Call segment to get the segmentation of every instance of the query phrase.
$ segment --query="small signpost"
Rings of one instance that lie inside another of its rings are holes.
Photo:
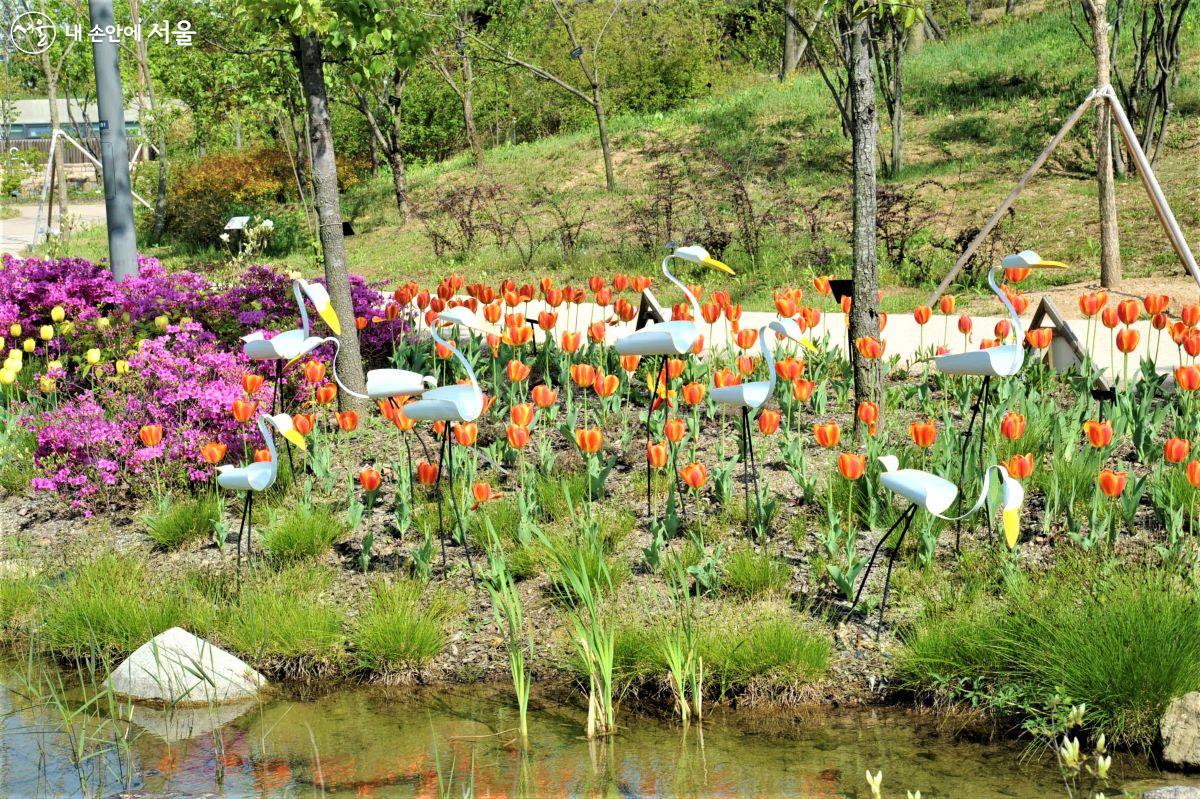
[[[666,319],[666,313],[650,289],[646,288],[642,293],[635,325],[635,329],[640,329],[650,322],[661,323]]]

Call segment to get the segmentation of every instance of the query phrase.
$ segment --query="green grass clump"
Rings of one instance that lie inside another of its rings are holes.
[[[818,678],[826,671],[831,651],[831,642],[825,637],[813,632],[784,613],[766,615],[723,629],[707,629],[702,636],[700,647],[709,681],[720,684],[722,690],[742,688],[757,680],[766,678],[771,684],[782,686],[795,685]]]
[[[734,551],[723,564],[722,586],[727,592],[750,598],[767,594],[780,593],[786,590],[791,578],[791,570],[785,562],[749,546],[745,546]]]
[[[95,654],[127,654],[154,636],[179,623],[183,616],[183,604],[179,595],[169,592],[146,560],[127,554],[106,553],[82,563],[59,584],[50,586],[46,592],[41,637],[52,652],[71,657]]]
[[[329,571],[298,564],[274,573],[264,568],[252,570],[244,577],[240,591],[235,592],[232,599],[220,606],[213,621],[216,632],[221,641],[236,652],[259,662],[281,659],[303,660],[310,662],[329,662],[339,657],[342,651],[342,614],[321,595],[332,585],[333,577]]]
[[[1200,688],[1200,598],[1193,589],[1164,574],[1147,568],[1114,570],[1109,575],[1097,564],[1080,561],[1061,564],[1051,571],[1034,576],[1010,573],[991,591],[975,591],[967,597],[951,597],[920,620],[906,638],[897,673],[902,683],[913,689],[941,693],[978,702],[981,694],[997,715],[1022,717],[1033,725],[1056,702],[1087,703],[1086,724],[1120,742],[1140,746],[1152,745],[1162,713],[1172,698]]]
[[[159,512],[154,514],[146,519],[148,536],[160,547],[167,549],[175,549],[191,542],[209,538],[219,517],[221,506],[219,499],[211,494],[204,494],[194,498],[168,504]]]
[[[536,483],[537,501],[542,517],[547,520],[556,520],[565,519],[569,517],[572,502],[578,504],[587,494],[587,476],[577,472],[565,475],[556,475],[552,477],[538,476]]]
[[[41,580],[31,575],[0,580],[0,629],[10,636],[22,631],[30,629],[37,614],[41,598]]]
[[[280,511],[271,525],[262,536],[262,544],[271,559],[285,563],[316,557],[324,554],[348,532],[344,523],[328,508],[322,505],[301,504],[293,508]]]
[[[380,581],[375,584],[372,595],[350,635],[360,668],[376,672],[398,667],[416,667],[428,662],[442,650],[446,642],[446,624],[456,611],[456,605],[443,592],[437,591],[426,601],[422,601],[423,586],[415,581],[388,582]]]

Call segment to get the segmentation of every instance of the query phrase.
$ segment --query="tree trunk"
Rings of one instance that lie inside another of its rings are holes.
[[[605,170],[606,189],[610,192],[616,189],[615,176],[611,148],[603,103],[601,97],[599,84],[593,84],[592,88],[593,100],[593,106],[596,117]]]
[[[322,41],[317,35],[293,36],[293,44],[307,110],[315,206],[317,210],[326,281],[333,307],[341,324],[340,345],[337,361],[338,374],[349,389],[365,394],[365,382],[349,282],[337,181],[336,161],[322,58]],[[341,407],[365,409],[365,402],[339,393]]]
[[[892,85],[891,132],[891,146],[890,175],[894,178],[901,173],[903,165],[903,132],[904,120],[903,97],[903,67],[907,43],[902,32],[897,32],[894,39],[895,51],[893,55],[894,60],[891,78]]]
[[[410,217],[410,206],[408,198],[406,167],[402,151],[397,141],[387,148],[387,159],[392,172],[393,189],[398,211],[400,215],[402,224],[406,224]]]
[[[784,9],[784,33],[782,62],[780,74],[780,80],[786,80],[798,66],[800,54],[799,37],[797,33],[796,19],[797,5],[796,0],[785,0]]]
[[[876,363],[859,357],[852,343],[862,337],[879,336],[879,326],[876,227],[877,202],[876,191],[876,150],[878,138],[877,108],[868,24],[865,18],[852,22],[849,61],[849,84],[851,108],[853,183],[852,205],[853,223],[853,292],[849,323],[855,394],[857,402],[877,400]]]
[[[1096,143],[1098,200],[1099,204],[1101,237],[1101,285],[1106,288],[1114,288],[1120,285],[1122,273],[1117,222],[1112,150],[1111,108],[1107,101],[1096,103],[1097,113]],[[1096,64],[1096,85],[1101,88],[1110,86],[1110,60],[1106,0],[1091,0],[1093,40]]]
[[[55,138],[55,147],[48,155],[53,158],[56,166],[54,183],[52,190],[59,211],[60,230],[67,211],[67,190],[65,165],[63,161],[63,148],[61,138]],[[41,63],[46,82],[52,133],[60,128],[60,118],[57,103],[57,75],[51,64],[48,52],[42,52]],[[49,228],[49,209],[46,220]]]
[[[461,58],[462,82],[460,97],[466,135],[476,168],[483,168],[485,161],[483,145],[477,129],[473,103],[473,85],[474,81],[473,64],[469,50],[466,45],[465,29],[467,22],[466,13],[462,12],[459,17],[460,39],[463,43]]]

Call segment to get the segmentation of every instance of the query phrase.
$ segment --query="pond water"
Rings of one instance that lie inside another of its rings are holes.
[[[897,710],[825,711],[784,717],[750,711],[716,711],[702,724],[685,729],[669,720],[623,712],[621,734],[601,745],[582,738],[584,714],[577,705],[533,697],[528,754],[516,745],[511,694],[499,686],[452,689],[355,689],[314,697],[292,697],[212,709],[173,712],[80,705],[80,700],[58,702],[28,689],[29,681],[11,674],[0,689],[0,795],[8,797],[110,796],[126,790],[132,796],[311,797],[508,797],[534,796],[869,797],[864,771],[883,770],[885,797],[904,796],[906,790],[921,790],[924,797],[1044,799],[1065,794],[1051,756],[1010,743],[981,743],[958,736],[932,719]],[[1112,787],[1142,788],[1167,782],[1132,757],[1114,762]]]

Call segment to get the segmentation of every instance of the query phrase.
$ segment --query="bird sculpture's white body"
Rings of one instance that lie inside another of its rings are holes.
[[[1042,260],[1035,251],[1027,250],[1014,255],[1006,256],[999,266],[993,266],[988,272],[988,284],[1007,309],[1011,320],[1014,342],[981,350],[948,354],[934,358],[934,365],[941,373],[982,376],[1012,377],[1020,371],[1024,362],[1024,329],[1019,316],[1006,294],[999,288],[995,280],[995,270],[1012,267],[1041,268],[1066,268],[1062,263]]]
[[[759,330],[759,342],[770,379],[714,388],[709,392],[714,401],[731,408],[743,408],[756,409],[762,406],[770,397],[774,390],[777,378],[773,354],[767,340],[769,332],[776,332],[798,343],[802,342],[802,331],[794,319],[779,319],[768,323]]]
[[[336,352],[340,352],[340,339],[333,337],[321,338],[319,344],[331,343],[335,348],[335,357],[333,361],[333,378],[343,392],[359,399],[382,400],[419,395],[436,385],[436,378],[431,375],[425,375],[409,370],[387,368],[368,370],[366,377],[366,394],[355,391],[342,382],[338,373]]]
[[[291,415],[279,414],[272,416],[260,414],[257,420],[257,426],[271,455],[271,461],[251,463],[245,466],[236,467],[228,464],[219,466],[216,471],[216,481],[219,486],[230,490],[248,492],[261,492],[270,488],[275,482],[278,472],[278,459],[273,437],[267,427],[268,423],[281,433],[287,440],[304,450],[306,445],[303,437],[293,428]]]
[[[693,308],[693,319],[668,321],[652,324],[621,337],[614,344],[617,355],[651,356],[655,355],[678,356],[690,352],[700,337],[700,329],[695,320],[702,317],[698,301],[691,291],[669,271],[668,264],[672,258],[707,265],[732,274],[732,270],[720,261],[713,259],[703,247],[692,245],[678,248],[662,260],[662,272],[667,279],[681,290]]]
[[[438,335],[431,325],[430,334],[436,342],[449,348],[454,357],[462,364],[469,379],[468,383],[437,387],[424,391],[420,398],[404,407],[405,414],[411,419],[456,422],[472,422],[483,413],[484,398],[474,371],[468,361],[457,348]],[[439,315],[438,319],[445,323],[475,329],[482,329],[482,325],[468,309],[460,306],[448,309]]]
[[[261,330],[242,337],[244,353],[254,361],[292,361],[307,354],[323,343],[325,339],[311,335],[310,323],[302,291],[313,304],[319,314],[335,334],[340,335],[340,323],[332,307],[328,292],[323,285],[309,282],[297,277],[293,282],[293,289],[301,319],[301,327],[279,333],[269,338]]]

